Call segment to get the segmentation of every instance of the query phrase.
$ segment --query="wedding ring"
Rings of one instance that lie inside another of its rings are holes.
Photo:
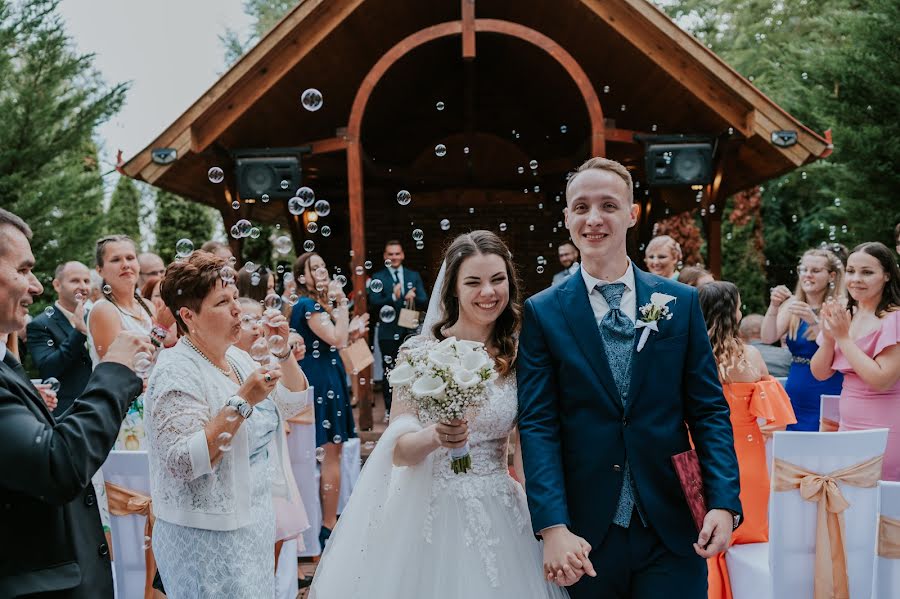
[[[270,382],[271,382],[272,378],[270,374],[266,373],[268,374],[265,374],[264,379],[267,383]]]

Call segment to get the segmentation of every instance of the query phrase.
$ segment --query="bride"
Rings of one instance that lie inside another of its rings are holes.
[[[539,599],[568,597],[565,590],[543,579],[542,549],[533,536],[524,489],[508,472],[508,437],[515,434],[517,399],[514,365],[521,310],[518,281],[509,250],[498,236],[488,231],[476,231],[458,236],[447,249],[421,334],[406,340],[397,359],[402,362],[405,353],[451,337],[483,343],[494,359],[498,376],[489,386],[489,399],[466,421],[436,422],[410,405],[409,388],[396,388],[391,423],[365,465],[352,495],[327,544],[312,584],[311,599],[361,598],[390,599],[470,599],[491,598]],[[449,449],[464,446],[468,440],[473,467],[466,473],[454,474],[450,467]],[[521,454],[516,442],[514,462],[521,479]]]

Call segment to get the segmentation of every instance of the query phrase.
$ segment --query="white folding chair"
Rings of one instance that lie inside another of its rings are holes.
[[[310,526],[307,530],[302,533],[304,548],[297,551],[297,555],[304,557],[318,556],[321,552],[318,537],[322,522],[322,517],[319,493],[319,481],[316,454],[315,424],[291,424],[291,432],[287,437],[287,442],[293,473],[300,493]]]
[[[804,500],[797,490],[774,492],[774,475],[769,505],[769,543],[734,545],[725,554],[734,599],[759,599],[774,598],[809,599],[813,597],[817,504]],[[788,462],[809,471],[825,475],[855,465],[884,454],[887,440],[888,429],[834,433],[778,432],[774,434],[773,452],[775,459]],[[861,488],[839,483],[840,490],[850,506],[843,512],[845,524],[845,551],[851,597],[869,597],[872,581],[873,548],[875,539],[873,525],[877,493],[875,488]]]
[[[339,499],[338,504],[338,515],[342,512],[348,501],[361,471],[361,447],[359,438],[346,440],[343,444],[341,463],[341,482]]]
[[[835,432],[840,422],[840,395],[826,395],[824,394],[820,396],[820,431],[825,432]]]
[[[874,558],[873,578],[871,599],[883,599],[900,595],[900,558],[878,555],[878,548],[876,544],[876,554]],[[878,500],[877,515],[879,519],[875,522],[878,527],[888,527],[891,523],[881,524],[881,517],[890,518],[895,522],[900,520],[900,482],[880,481],[878,485]]]
[[[110,514],[110,525],[113,549],[116,596],[124,598],[143,597],[145,582],[145,542],[144,537],[145,517],[140,515],[117,516]],[[106,481],[150,496],[149,465],[147,451],[112,450],[102,468]]]

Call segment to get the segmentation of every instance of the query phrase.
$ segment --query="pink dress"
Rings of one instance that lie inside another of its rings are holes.
[[[884,391],[875,391],[857,375],[838,347],[836,347],[832,368],[845,374],[840,403],[840,430],[863,430],[877,428],[890,428],[883,468],[883,480],[900,481],[900,380],[889,389]],[[856,344],[864,351],[866,355],[873,358],[886,349],[900,342],[900,311],[896,310],[885,315],[882,319],[881,328],[857,340]]]

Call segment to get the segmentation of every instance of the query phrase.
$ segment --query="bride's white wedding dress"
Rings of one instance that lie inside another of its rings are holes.
[[[327,545],[312,585],[311,599],[479,599],[486,598],[539,599],[567,597],[567,592],[543,578],[541,545],[533,535],[524,489],[508,473],[508,437],[514,426],[517,412],[516,377],[512,374],[491,383],[489,399],[475,416],[469,418],[469,441],[473,468],[463,474],[453,474],[447,450],[441,447],[415,467],[394,467],[391,461],[397,437],[435,423],[427,414],[401,414],[391,423],[368,460],[351,497]],[[437,342],[431,337],[417,336],[405,342],[404,349]],[[396,388],[394,401],[406,402],[408,390]]]

